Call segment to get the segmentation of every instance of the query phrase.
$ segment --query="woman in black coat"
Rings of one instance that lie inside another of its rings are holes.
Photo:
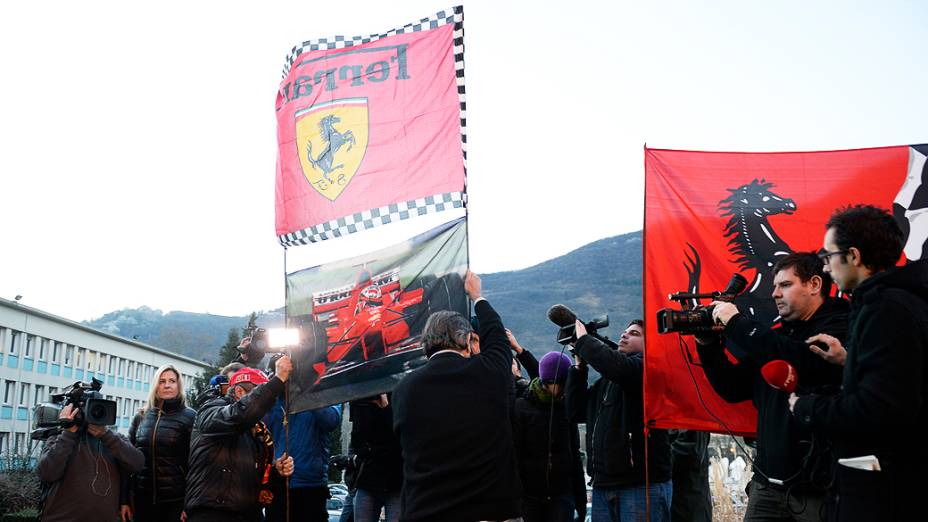
[[[130,442],[145,454],[145,468],[133,477],[132,489],[135,522],[174,522],[181,520],[186,484],[190,436],[195,417],[195,411],[186,406],[180,374],[173,365],[164,365],[155,372],[147,405],[134,417],[129,432]],[[123,505],[123,517],[125,521],[127,508]]]

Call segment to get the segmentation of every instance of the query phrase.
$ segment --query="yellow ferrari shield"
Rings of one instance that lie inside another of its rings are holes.
[[[317,192],[332,201],[338,198],[357,171],[364,157],[368,141],[368,113],[367,98],[349,98],[319,104],[297,111],[295,116],[296,143],[304,175]]]

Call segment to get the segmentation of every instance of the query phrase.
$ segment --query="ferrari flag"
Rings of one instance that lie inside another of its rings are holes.
[[[656,428],[682,428],[752,434],[756,425],[755,411],[750,401],[730,405],[715,394],[702,371],[692,336],[675,333],[658,334],[657,311],[664,308],[680,309],[680,303],[668,301],[668,295],[675,292],[703,293],[723,290],[736,272],[747,278],[746,290],[734,301],[739,310],[774,328],[779,319],[774,301],[771,268],[780,257],[799,251],[820,251],[825,230],[824,224],[835,209],[851,204],[872,204],[890,210],[907,235],[905,254],[908,259],[923,258],[928,236],[928,168],[926,162],[927,145],[917,145],[841,151],[789,153],[718,153],[645,149],[646,188],[645,193],[644,301],[648,338],[645,377],[645,417]],[[745,354],[736,347],[730,347],[732,359]]]
[[[465,182],[465,118],[463,42],[463,7],[456,7],[383,34],[350,38],[338,36],[307,42],[292,51],[286,62],[276,102],[278,130],[278,153],[276,187],[276,233],[281,244],[286,247],[321,241],[417,216],[464,206]]]
[[[291,381],[291,410],[301,411],[390,391],[403,375],[425,361],[420,345],[420,334],[430,314],[439,310],[451,310],[467,315],[468,307],[462,277],[467,265],[466,222],[461,218],[386,249],[345,260],[298,271],[287,275],[287,313],[291,325],[300,328],[301,345],[292,352],[294,371]]]

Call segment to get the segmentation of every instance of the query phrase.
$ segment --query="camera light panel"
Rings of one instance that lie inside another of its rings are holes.
[[[297,346],[299,343],[299,329],[291,328],[272,328],[268,330],[268,343],[270,348],[281,348]]]

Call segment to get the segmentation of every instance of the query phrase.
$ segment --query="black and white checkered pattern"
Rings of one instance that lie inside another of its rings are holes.
[[[467,206],[467,153],[466,102],[464,77],[464,50],[463,5],[437,12],[432,16],[379,35],[359,36],[348,39],[343,36],[306,41],[292,49],[285,61],[283,77],[287,76],[293,65],[304,52],[325,49],[341,49],[363,44],[394,35],[429,30],[453,23],[453,43],[454,63],[460,110],[460,126],[464,175],[464,191],[441,194],[386,206],[351,215],[291,233],[278,236],[280,243],[285,247],[308,244],[345,235],[410,217],[410,213],[417,215]]]
[[[304,52],[309,51],[340,49],[347,48],[372,42],[385,37],[434,29],[452,23],[456,25],[455,29],[456,39],[458,26],[463,23],[463,6],[457,6],[440,11],[430,17],[424,18],[415,23],[407,24],[400,28],[390,30],[382,34],[374,34],[366,36],[355,36],[350,38],[340,35],[330,38],[322,38],[315,40],[304,41],[302,44],[294,46],[286,58],[281,76],[286,77],[293,65]]]
[[[380,207],[356,213],[291,233],[279,235],[278,239],[282,246],[287,247],[310,244],[329,239],[345,236],[353,233],[391,223],[427,214],[464,207],[464,195],[461,191],[434,195]]]

